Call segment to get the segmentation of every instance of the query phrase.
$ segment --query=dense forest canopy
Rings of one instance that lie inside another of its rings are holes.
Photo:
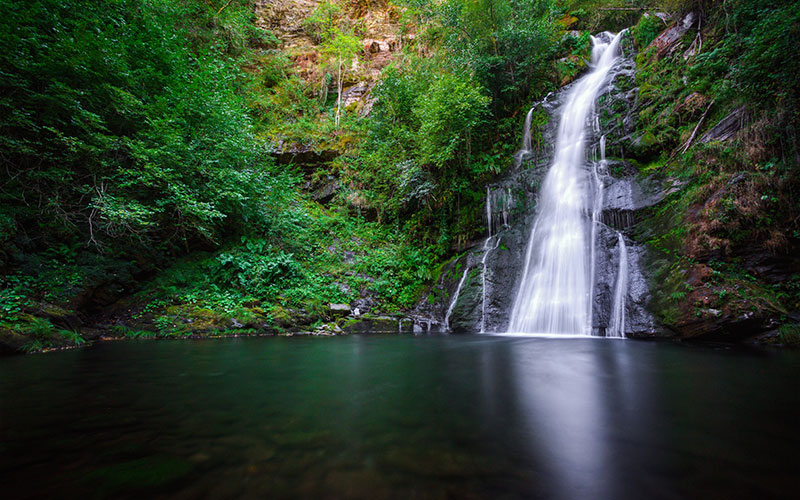
[[[327,322],[327,303],[365,301],[364,308],[391,312],[412,307],[441,272],[441,265],[481,235],[485,186],[510,167],[524,116],[532,104],[582,73],[590,50],[589,33],[630,27],[631,46],[638,50],[639,127],[646,144],[631,158],[642,171],[682,177],[690,184],[657,215],[664,233],[651,238],[667,273],[714,261],[725,280],[749,271],[729,267],[752,240],[781,256],[794,251],[800,238],[798,183],[798,82],[794,68],[800,64],[800,6],[797,1],[735,0],[441,0],[327,0],[315,3],[300,27],[309,53],[301,54],[280,39],[281,27],[265,23],[257,2],[189,0],[7,0],[0,7],[0,329],[34,349],[58,342],[58,335],[80,342],[77,332],[97,318],[163,332],[193,333],[184,318],[206,329],[224,330],[230,323],[279,327]],[[752,125],[734,146],[695,145],[689,136],[703,118],[676,113],[677,105],[696,92],[711,122],[744,105]],[[370,107],[348,105],[341,92],[370,79],[369,47],[363,45],[376,28],[365,21],[380,17],[400,45],[372,83]],[[651,42],[671,23],[655,13],[666,12],[678,20],[687,12],[698,13],[701,48],[691,57],[658,55]],[[754,280],[751,291],[783,317],[797,305],[797,280],[778,285]],[[748,179],[725,203],[694,209],[742,171]],[[666,312],[688,295],[684,278],[655,299]],[[325,158],[309,165],[284,160],[289,149]],[[127,311],[125,318],[102,316],[112,306]],[[331,201],[320,202],[315,192],[325,188],[333,192]]]

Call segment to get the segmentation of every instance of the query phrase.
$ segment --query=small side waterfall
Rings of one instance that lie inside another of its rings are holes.
[[[481,287],[479,296],[469,293],[464,293],[465,297],[461,297],[466,288],[470,289],[473,285],[467,283],[468,274],[476,265],[474,254],[468,254],[464,262],[465,268],[447,308],[444,320],[444,325],[447,330],[452,330],[450,320],[457,308],[459,298],[467,300],[466,308],[471,311],[472,307],[470,302],[476,298],[479,300],[479,315],[476,319],[475,326],[480,328],[480,333],[485,333],[487,328],[489,293],[492,289],[490,281],[491,275],[489,260],[495,250],[500,247],[503,231],[509,229],[509,217],[514,204],[514,198],[510,186],[500,185],[486,187],[485,212],[487,233],[482,245],[480,262],[481,276]]]
[[[599,219],[596,200],[599,194],[588,192],[589,181],[585,167],[586,124],[593,110],[596,98],[618,56],[618,47],[622,33],[618,33],[608,44],[592,36],[592,71],[576,82],[561,110],[555,157],[542,186],[536,217],[528,242],[522,281],[512,310],[509,332],[572,334],[592,334],[591,304],[592,300],[594,227]],[[601,184],[596,175],[595,192]],[[527,129],[523,142],[531,135]]]
[[[606,334],[607,337],[625,337],[625,310],[628,291],[628,256],[627,247],[622,233],[618,231],[618,245],[619,259],[618,274],[616,282],[612,308],[612,313],[609,328]]]
[[[450,331],[450,318],[455,307],[460,293],[466,280],[468,274],[470,269],[468,263],[465,263],[465,267],[464,272],[457,286],[447,310],[444,320],[445,329]]]
[[[485,333],[486,299],[486,294],[487,288],[486,283],[487,259],[491,250],[490,245],[492,238],[492,202],[490,189],[487,185],[486,207],[487,215],[487,222],[488,236],[484,243],[483,248],[484,253],[481,262],[482,297],[481,312],[481,320],[480,333]]]
[[[597,250],[596,246],[598,226],[602,215],[604,185],[600,175],[605,175],[607,169],[606,152],[606,136],[602,135],[599,142],[600,156],[600,161],[593,164],[593,176],[595,188],[591,227],[591,235],[590,274],[591,278],[590,285],[589,311],[588,316],[591,322],[593,318],[593,310],[597,255]]]
[[[526,116],[523,128],[522,143],[521,148],[514,156],[515,166],[519,168],[525,156],[532,151],[532,141],[530,132],[532,117],[535,107],[532,107],[528,112]]]
[[[500,242],[500,238],[497,238],[495,245],[490,247],[492,237],[488,237],[485,241],[483,249],[484,249],[484,254],[481,261],[482,271],[482,299],[481,310],[480,333],[486,333],[486,311],[487,289],[486,275],[487,273],[487,261],[488,257],[493,250],[496,250]]]
[[[530,152],[532,149],[532,143],[530,131],[533,111],[535,109],[532,107],[527,114],[525,120],[523,129],[522,152]]]

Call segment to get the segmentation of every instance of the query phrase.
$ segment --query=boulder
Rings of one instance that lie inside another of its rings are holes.
[[[351,310],[349,304],[343,304],[329,303],[329,309],[330,313],[334,316],[345,316],[349,315]]]
[[[344,332],[350,334],[383,333],[397,333],[401,331],[402,326],[398,319],[386,316],[372,317],[363,316],[357,319],[353,318],[346,321],[341,327]]]

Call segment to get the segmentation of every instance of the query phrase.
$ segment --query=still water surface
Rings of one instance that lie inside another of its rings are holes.
[[[773,352],[598,339],[547,339],[468,335],[464,336],[355,336],[328,338],[258,338],[203,341],[152,341],[107,343],[68,352],[0,359],[0,482],[4,498],[543,498],[561,499],[796,498],[800,488],[800,352]]]

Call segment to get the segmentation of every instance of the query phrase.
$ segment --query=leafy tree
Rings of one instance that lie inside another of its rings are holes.
[[[343,75],[347,68],[361,49],[361,46],[358,38],[351,34],[345,33],[339,28],[334,28],[322,45],[322,52],[333,62],[337,69],[337,106],[335,118],[335,126],[339,126],[341,111],[343,79]]]
[[[342,7],[334,0],[327,0],[320,3],[311,14],[303,22],[304,30],[318,43],[322,42],[330,38],[336,29],[339,28],[339,24],[342,14]]]
[[[557,50],[558,28],[554,21],[555,7],[551,0],[449,0],[437,3],[423,2],[419,0],[406,0],[421,21],[427,19],[428,35],[435,42],[442,45],[448,56],[441,62],[454,69],[460,71],[468,70],[492,95],[495,115],[515,111],[520,104],[530,96],[538,96],[552,89],[551,64]]]

